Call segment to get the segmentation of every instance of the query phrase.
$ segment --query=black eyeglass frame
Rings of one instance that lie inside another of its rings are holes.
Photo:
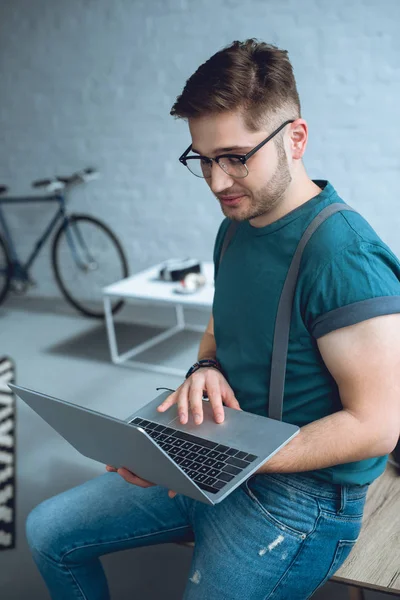
[[[183,154],[179,157],[179,161],[188,168],[187,161],[192,159],[196,160],[205,159],[211,163],[215,161],[226,174],[226,172],[219,164],[219,160],[223,158],[237,158],[246,168],[247,173],[242,177],[233,176],[229,174],[229,176],[236,178],[243,178],[247,176],[249,172],[245,163],[260,149],[283,129],[288,123],[293,123],[296,119],[286,121],[282,124],[264,140],[246,154],[245,155],[230,153],[225,153],[212,158],[201,155],[191,156],[186,155],[192,150],[192,144],[187,148]],[[206,178],[194,174],[193,171],[189,171],[194,175],[201,178]]]

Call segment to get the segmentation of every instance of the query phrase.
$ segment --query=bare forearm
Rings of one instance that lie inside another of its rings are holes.
[[[214,335],[207,331],[206,331],[203,336],[200,343],[198,354],[198,360],[209,358],[216,358],[216,344],[215,340]]]
[[[374,425],[361,422],[353,415],[344,409],[336,413],[302,427],[298,435],[293,439],[259,469],[258,473],[292,473],[320,469],[339,464],[362,460],[387,454],[391,452],[384,434],[379,432]]]

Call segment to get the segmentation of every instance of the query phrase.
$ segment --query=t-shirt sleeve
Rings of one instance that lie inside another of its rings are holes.
[[[223,243],[230,221],[226,217],[222,222],[218,230],[217,235],[215,241],[213,254],[214,270],[214,282],[215,282],[217,275],[219,263],[219,259],[222,248]]]
[[[386,245],[361,241],[351,244],[337,254],[312,278],[312,282],[303,298],[304,315],[306,326],[314,338],[319,338],[334,330],[355,324],[382,315],[400,313],[400,265],[399,261]]]

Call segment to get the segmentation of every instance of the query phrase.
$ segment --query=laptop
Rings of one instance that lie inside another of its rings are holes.
[[[156,409],[172,392],[164,392],[123,420],[10,383],[9,388],[14,392],[77,450],[83,455],[104,464],[126,468],[142,478],[151,482],[210,505],[218,504],[300,432],[298,426],[224,406],[225,419],[222,424],[215,423],[211,403],[203,398],[204,420],[199,426],[195,424],[191,414],[187,424],[180,424],[176,404],[161,414]]]

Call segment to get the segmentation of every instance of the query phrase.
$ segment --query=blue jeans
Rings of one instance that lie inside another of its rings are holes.
[[[36,564],[54,600],[106,600],[110,598],[106,579],[99,557],[107,553],[154,544],[196,540],[192,561],[183,600],[306,600],[333,575],[349,554],[359,534],[368,486],[343,486],[318,482],[308,474],[255,474],[216,506],[210,506],[180,495],[170,500],[164,487],[140,488],[126,482],[116,473],[106,473],[41,503],[29,515],[27,521],[27,538]]]

